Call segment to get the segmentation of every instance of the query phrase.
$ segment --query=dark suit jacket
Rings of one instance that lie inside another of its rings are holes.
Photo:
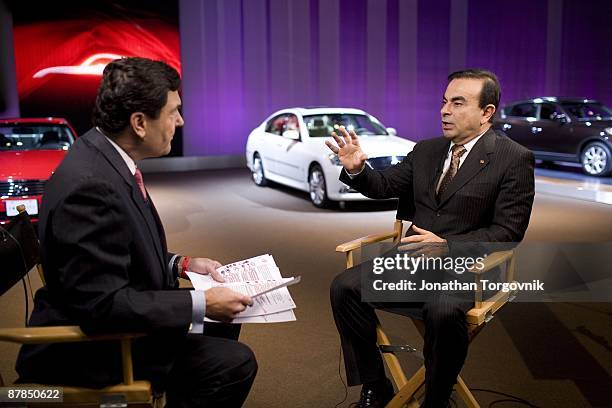
[[[176,278],[167,268],[170,255],[167,250],[164,230],[151,200],[145,202],[132,174],[119,154],[103,135],[93,129],[77,140],[46,186],[40,216],[39,228],[46,285],[37,292],[30,324],[34,326],[61,325],[78,325],[88,333],[126,331],[151,333],[147,337],[137,340],[134,347],[136,363],[135,372],[156,382],[161,381],[170,368],[191,321],[191,297],[187,291],[176,290]],[[101,386],[121,381],[120,349],[117,342],[23,346],[16,367],[22,381],[62,382],[82,385]]]
[[[403,161],[383,171],[375,171],[366,166],[363,172],[352,179],[342,170],[340,180],[368,197],[380,199],[400,198],[399,218],[413,221],[416,226],[433,232],[452,243],[457,242],[518,242],[522,240],[529,221],[534,195],[534,156],[530,151],[505,136],[490,129],[476,143],[439,200],[435,196],[435,186],[442,172],[443,166],[450,144],[444,137],[420,141]]]

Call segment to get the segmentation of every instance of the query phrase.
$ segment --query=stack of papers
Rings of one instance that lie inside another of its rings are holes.
[[[296,306],[286,286],[299,282],[300,278],[283,278],[272,256],[267,254],[225,265],[217,269],[225,279],[224,283],[217,282],[208,275],[203,275],[190,271],[186,272],[196,290],[207,290],[213,287],[226,287],[240,293],[253,297],[253,305],[242,312],[231,323],[269,323],[295,321],[296,317],[293,311]],[[281,287],[274,290],[269,290],[280,285]],[[205,321],[215,321],[205,317]]]

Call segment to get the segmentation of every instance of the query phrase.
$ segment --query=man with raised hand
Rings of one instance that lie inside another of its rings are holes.
[[[332,134],[336,144],[326,140],[327,146],[338,156],[344,168],[339,179],[366,196],[377,199],[402,198],[403,211],[413,223],[401,242],[403,247],[422,248],[427,245],[447,250],[455,244],[470,242],[478,243],[521,242],[528,225],[534,196],[534,158],[531,152],[491,128],[494,115],[499,105],[500,89],[497,77],[487,70],[469,69],[452,73],[449,77],[440,112],[444,137],[420,141],[403,161],[383,171],[375,171],[366,165],[367,156],[361,148],[356,134],[343,128]],[[400,303],[367,303],[361,301],[361,278],[358,267],[341,272],[332,282],[330,292],[331,303],[344,354],[348,385],[363,385],[358,407],[382,407],[393,397],[393,388],[385,374],[383,363],[376,344],[376,315],[373,309],[392,307],[424,321],[426,331],[424,350],[426,373],[426,394],[422,407],[447,407],[452,390],[467,355],[468,338],[465,314],[474,304],[441,294],[431,301]]]

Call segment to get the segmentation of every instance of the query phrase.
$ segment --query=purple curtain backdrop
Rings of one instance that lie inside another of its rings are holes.
[[[438,110],[449,72],[466,67],[482,67],[496,72],[502,84],[502,103],[534,96],[582,96],[599,99],[609,105],[612,101],[610,37],[606,23],[612,10],[610,1],[552,0],[516,0],[510,3],[478,0],[179,0],[182,62],[183,66],[184,152],[186,156],[242,155],[249,132],[275,110],[296,106],[337,106],[362,108],[376,116],[388,126],[397,127],[399,135],[416,141],[440,135]]]

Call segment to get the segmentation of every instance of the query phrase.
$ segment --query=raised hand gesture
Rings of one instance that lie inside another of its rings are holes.
[[[357,173],[363,169],[367,156],[360,147],[359,139],[354,131],[349,132],[341,125],[337,131],[342,135],[340,137],[335,131],[331,134],[337,145],[335,145],[330,141],[324,141],[331,151],[338,155],[339,160],[345,169],[350,173]]]

